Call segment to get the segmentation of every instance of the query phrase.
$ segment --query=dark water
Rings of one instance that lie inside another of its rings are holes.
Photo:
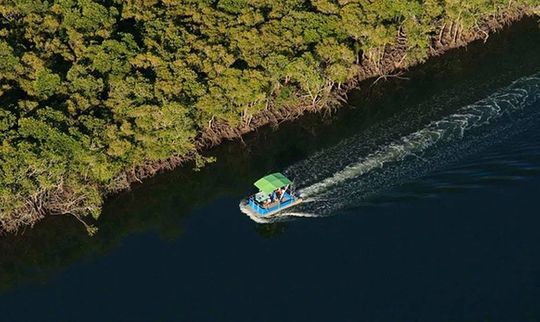
[[[308,116],[278,129],[264,129],[238,143],[229,143],[211,152],[219,161],[197,173],[185,168],[153,178],[131,191],[107,201],[97,237],[88,238],[74,219],[52,218],[19,236],[4,237],[0,242],[0,321],[540,321],[540,99],[540,33],[535,22],[530,19],[490,38],[488,44],[476,44],[429,61],[405,74],[408,80],[392,79],[373,86],[368,82],[350,96],[350,108],[344,108],[331,117]],[[297,212],[320,218],[294,218],[270,224],[258,225],[238,210],[238,200],[250,192],[253,180],[276,169],[292,174],[313,200]]]

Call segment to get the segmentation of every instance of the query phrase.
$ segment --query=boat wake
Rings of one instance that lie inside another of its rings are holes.
[[[335,146],[321,151],[285,170],[286,176],[294,178],[301,194],[305,201],[290,212],[285,211],[278,216],[269,219],[253,218],[255,221],[269,223],[293,217],[316,217],[332,215],[341,209],[352,207],[366,202],[376,194],[403,183],[428,174],[524,131],[540,118],[540,74],[519,79],[510,85],[475,103],[459,108],[452,113],[421,125],[420,130],[416,130],[420,122],[411,119],[411,114],[400,113],[389,120],[350,138],[344,140]]]

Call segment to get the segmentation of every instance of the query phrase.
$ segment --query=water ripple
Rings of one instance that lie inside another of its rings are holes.
[[[284,173],[294,178],[307,202],[294,209],[303,216],[330,215],[341,209],[364,203],[404,183],[410,182],[417,178],[417,183],[424,187],[406,192],[407,186],[394,192],[393,199],[398,195],[412,197],[419,192],[418,197],[430,196],[443,191],[458,191],[480,188],[488,184],[523,180],[540,172],[540,150],[536,140],[531,140],[530,136],[540,138],[539,122],[540,118],[540,75],[518,79],[510,85],[475,103],[460,108],[450,115],[428,123],[420,129],[391,140],[394,134],[404,132],[404,125],[421,123],[412,119],[403,120],[404,114],[391,120],[394,124],[382,124],[370,131],[365,132],[344,140],[336,146],[318,152],[307,159],[289,167]],[[511,140],[526,133],[528,140]],[[386,128],[387,133],[378,137],[369,136],[382,133]],[[291,213],[284,213],[285,217],[296,215]],[[490,150],[495,145],[497,149]]]

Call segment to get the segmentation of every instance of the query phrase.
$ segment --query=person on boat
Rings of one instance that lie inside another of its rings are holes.
[[[279,189],[279,198],[280,202],[281,202],[286,192],[286,189],[283,187]]]
[[[279,188],[275,191],[276,197],[278,200],[281,200],[281,198],[283,194],[282,188]]]

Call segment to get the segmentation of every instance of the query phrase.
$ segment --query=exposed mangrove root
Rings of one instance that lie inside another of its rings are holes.
[[[282,106],[278,109],[273,99],[266,102],[266,109],[254,115],[243,114],[239,124],[233,126],[215,119],[210,120],[208,128],[197,136],[193,144],[193,150],[183,155],[176,155],[164,160],[146,162],[133,168],[124,170],[107,187],[97,187],[94,196],[108,195],[129,189],[132,184],[137,183],[162,171],[169,171],[188,162],[195,162],[198,167],[209,161],[201,157],[200,152],[217,145],[226,140],[235,140],[252,131],[266,125],[278,126],[282,122],[295,119],[308,112],[318,112],[331,113],[342,102],[346,100],[346,93],[363,81],[373,78],[375,83],[388,78],[402,78],[403,71],[424,61],[420,59],[410,61],[407,50],[407,36],[401,29],[397,32],[395,45],[383,47],[369,53],[362,53],[363,59],[357,56],[357,64],[353,67],[356,75],[353,79],[345,83],[327,83],[319,92],[297,93],[294,105]],[[97,230],[82,218],[89,213],[98,214],[100,210],[88,205],[96,203],[87,202],[87,193],[70,189],[68,185],[61,182],[55,188],[32,195],[18,208],[8,214],[0,212],[0,232],[16,232],[22,227],[32,226],[39,220],[49,215],[70,214],[82,223],[91,235]],[[445,21],[434,36],[429,47],[429,57],[437,56],[451,49],[462,46],[477,40],[487,41],[491,32],[499,30],[511,23],[533,14],[535,8],[509,8],[507,12],[488,17],[469,30],[465,29],[459,21]]]
[[[403,78],[404,70],[422,62],[420,61],[412,62],[407,65],[403,64],[407,54],[406,35],[399,29],[395,46],[386,46],[375,61],[367,59],[362,61],[356,66],[357,76],[345,84],[338,86],[332,86],[323,90],[323,97],[315,101],[311,101],[307,98],[301,99],[293,106],[285,106],[278,110],[271,101],[265,110],[244,120],[236,127],[214,119],[208,129],[197,137],[195,144],[197,150],[185,156],[174,156],[169,159],[161,161],[152,161],[126,171],[119,176],[126,181],[126,187],[145,178],[152,176],[161,171],[168,171],[188,161],[192,161],[198,156],[198,152],[211,148],[226,140],[232,140],[239,139],[244,135],[266,125],[278,125],[283,122],[293,120],[309,112],[331,112],[342,102],[346,102],[346,93],[353,88],[357,87],[359,83],[368,79],[372,79],[376,82],[390,78]],[[491,16],[477,24],[473,30],[466,33],[458,23],[452,22],[448,28],[446,23],[442,25],[438,34],[432,40],[430,56],[438,56],[451,49],[462,46],[477,40],[486,41],[490,33],[500,30],[513,22],[520,21],[523,17],[532,15],[530,8],[518,8],[510,12],[506,12],[496,16]],[[119,190],[110,190],[114,192]]]

